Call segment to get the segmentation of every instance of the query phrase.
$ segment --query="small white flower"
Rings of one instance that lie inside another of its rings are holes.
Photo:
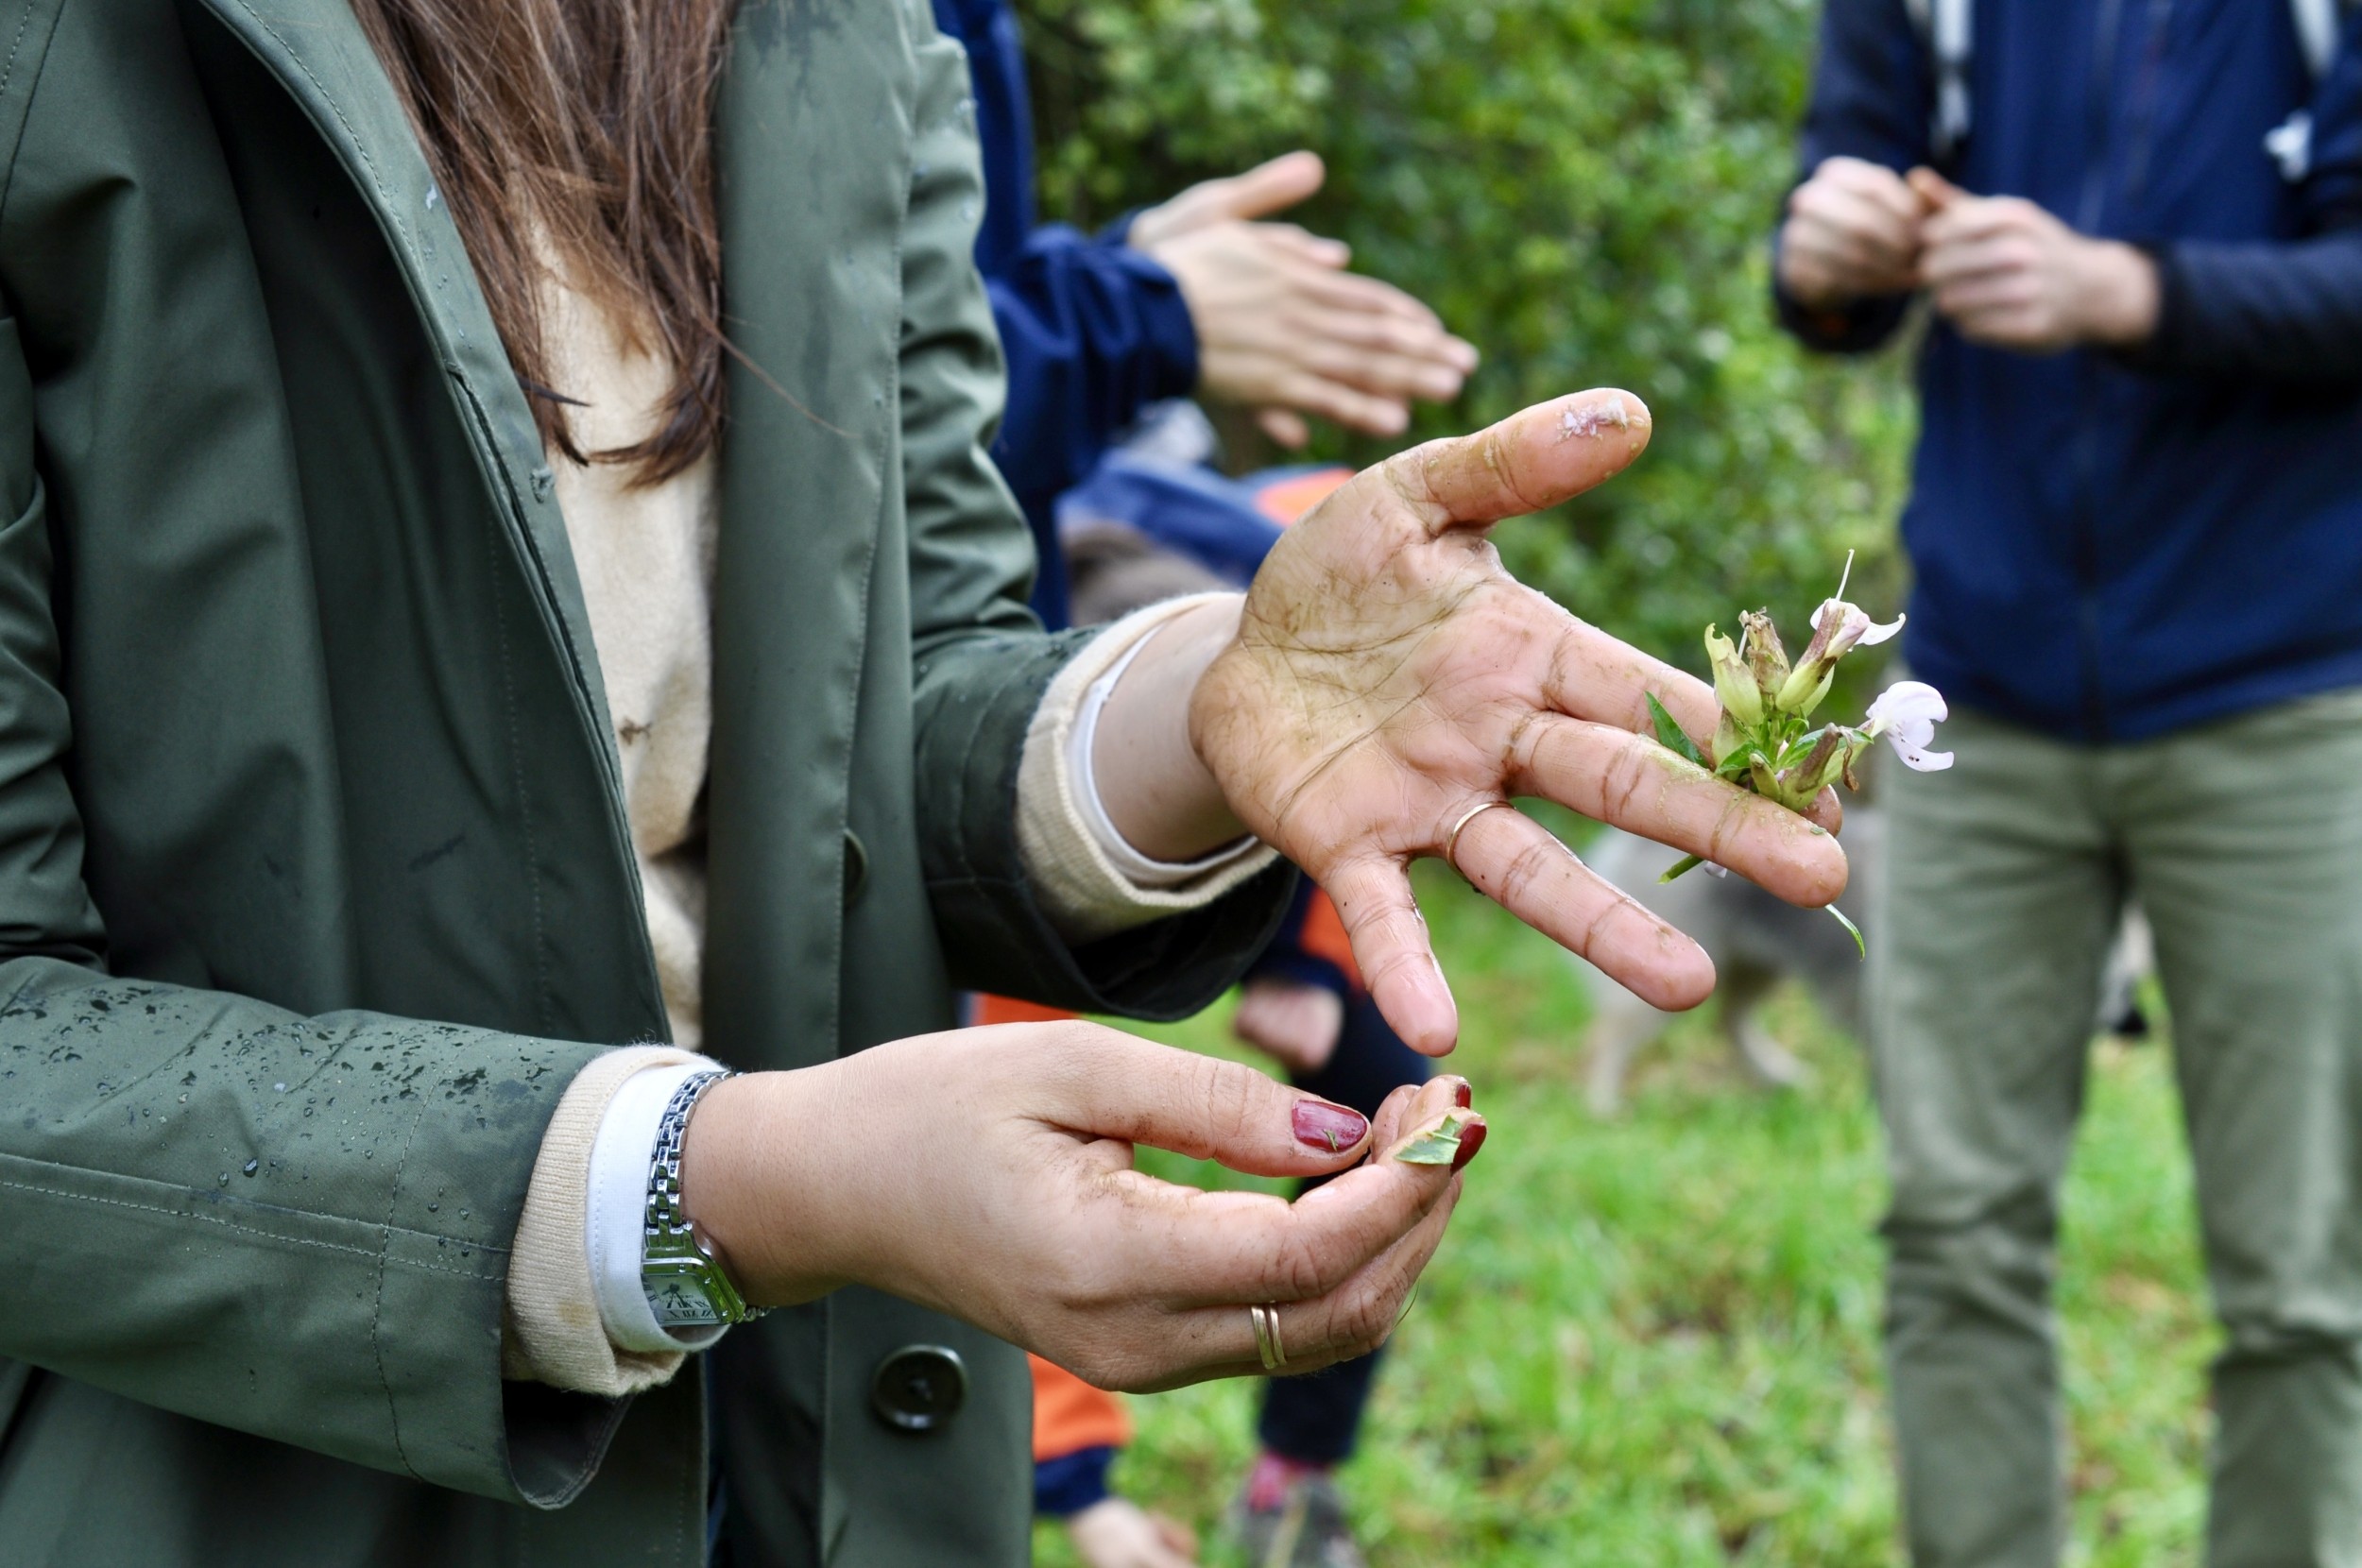
[[[1866,613],[1849,603],[1835,598],[1824,602],[1813,611],[1809,622],[1816,631],[1820,630],[1824,614],[1834,609],[1846,616],[1859,619],[1863,629],[1850,640],[1849,647],[1866,647],[1878,645],[1900,634],[1908,617],[1899,614],[1894,622],[1883,624],[1873,622]]]
[[[1884,737],[1906,765],[1916,771],[1940,771],[1953,765],[1954,753],[1926,750],[1933,739],[1935,725],[1949,715],[1943,696],[1926,683],[1906,680],[1891,685],[1870,705],[1861,733],[1869,737]]]
[[[1874,646],[1887,641],[1901,631],[1907,618],[1899,614],[1893,622],[1881,624],[1871,622],[1867,614],[1843,599],[1856,553],[1849,551],[1836,593],[1814,609],[1809,623],[1816,632],[1820,630],[1824,614],[1834,607],[1860,620],[1863,629],[1848,640],[1847,646]]]

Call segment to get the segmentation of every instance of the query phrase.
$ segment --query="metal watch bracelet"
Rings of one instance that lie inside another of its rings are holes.
[[[688,1220],[681,1200],[680,1165],[684,1132],[696,1103],[707,1088],[734,1074],[718,1070],[696,1073],[683,1081],[668,1102],[659,1122],[652,1154],[645,1203],[641,1283],[657,1323],[667,1330],[727,1326],[760,1316],[764,1308],[750,1307]]]

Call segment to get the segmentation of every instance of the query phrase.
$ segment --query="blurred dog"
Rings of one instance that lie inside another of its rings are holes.
[[[1700,943],[1717,965],[1719,1026],[1743,1073],[1759,1087],[1785,1088],[1809,1081],[1810,1069],[1772,1038],[1756,1014],[1781,980],[1793,978],[1806,984],[1830,1024],[1859,1037],[1864,963],[1851,936],[1824,911],[1796,909],[1737,877],[1718,878],[1701,869],[1667,885],[1656,878],[1678,857],[1665,846],[1605,827],[1584,855],[1585,864]],[[1608,1117],[1621,1111],[1626,1075],[1635,1057],[1664,1030],[1672,1015],[1655,1010],[1583,962],[1574,961],[1589,990],[1593,1016],[1586,1038],[1587,1098],[1594,1114]],[[2148,930],[2137,909],[2130,907],[2108,963],[2096,1015],[2098,1031],[2134,1038],[2147,1033],[2136,988],[2153,965]],[[1869,929],[1885,831],[1877,808],[1859,804],[1847,810],[1844,844],[1854,873],[1846,912]]]

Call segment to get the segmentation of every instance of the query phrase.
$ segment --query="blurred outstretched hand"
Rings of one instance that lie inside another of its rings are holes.
[[[1299,150],[1235,177],[1199,183],[1135,217],[1128,241],[1175,275],[1198,336],[1201,388],[1208,397],[1256,409],[1264,432],[1284,447],[1299,448],[1309,438],[1304,417],[1310,414],[1371,435],[1395,435],[1408,426],[1410,400],[1445,401],[1456,396],[1479,359],[1473,347],[1446,332],[1431,309],[1395,286],[1348,272],[1349,247],[1289,223],[1261,221],[1311,196],[1323,183],[1326,169],[1317,155]]]

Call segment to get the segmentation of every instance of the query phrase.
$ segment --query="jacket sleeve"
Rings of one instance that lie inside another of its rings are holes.
[[[1194,329],[1175,281],[1155,261],[1123,244],[1124,225],[1093,239],[1064,226],[1036,226],[1026,64],[1017,20],[1003,0],[933,0],[933,20],[967,48],[986,197],[976,250],[1007,363],[1007,410],[991,452],[1030,515],[1045,519],[1056,495],[1081,481],[1111,441],[1151,401],[1189,393],[1197,383],[1198,362]]]
[[[1799,182],[1830,157],[1850,156],[1903,172],[1931,161],[1929,126],[1935,88],[1925,44],[1900,0],[1829,0],[1824,9],[1812,94],[1801,136]],[[1775,313],[1781,324],[1809,349],[1856,354],[1881,347],[1902,323],[1910,300],[1908,295],[1869,298],[1834,310],[1806,310],[1778,286],[1777,238],[1772,274]]]
[[[2124,358],[2137,369],[2168,374],[2209,374],[2321,388],[2362,386],[2362,12],[2348,23],[2342,48],[2312,104],[2312,155],[2302,195],[2311,233],[2289,243],[2168,242],[2152,247],[2161,283],[2160,315],[2151,341]]]
[[[1027,727],[1052,679],[1092,633],[1043,634],[1023,603],[1034,562],[1030,534],[985,447],[1002,405],[1001,365],[989,302],[972,257],[981,182],[975,143],[960,111],[967,74],[959,50],[926,28],[919,46],[922,77],[911,200],[903,247],[902,440],[915,635],[916,775],[922,781],[920,840],[930,895],[956,983],[1081,1011],[1175,1018],[1202,1008],[1236,979],[1285,909],[1293,873],[1280,866],[1205,908],[1070,949],[1053,929],[1022,868],[1017,834],[1016,782]]]
[[[104,921],[83,880],[83,825],[66,766],[74,722],[61,683],[47,503],[36,460],[30,381],[13,321],[0,318],[0,1355],[181,1414],[436,1483],[512,1500],[557,1503],[586,1479],[621,1407],[547,1392],[520,1402],[513,1429],[499,1364],[506,1257],[544,1126],[568,1082],[597,1048],[362,1013],[303,1016],[247,997],[110,975]]]
[[[1081,481],[1118,434],[1152,401],[1189,393],[1197,383],[1198,364],[1194,328],[1175,280],[1154,260],[1113,238],[1088,238],[1061,224],[1037,227],[987,281],[988,296],[1007,363],[1007,408],[991,453],[1019,496],[1043,503]]]

